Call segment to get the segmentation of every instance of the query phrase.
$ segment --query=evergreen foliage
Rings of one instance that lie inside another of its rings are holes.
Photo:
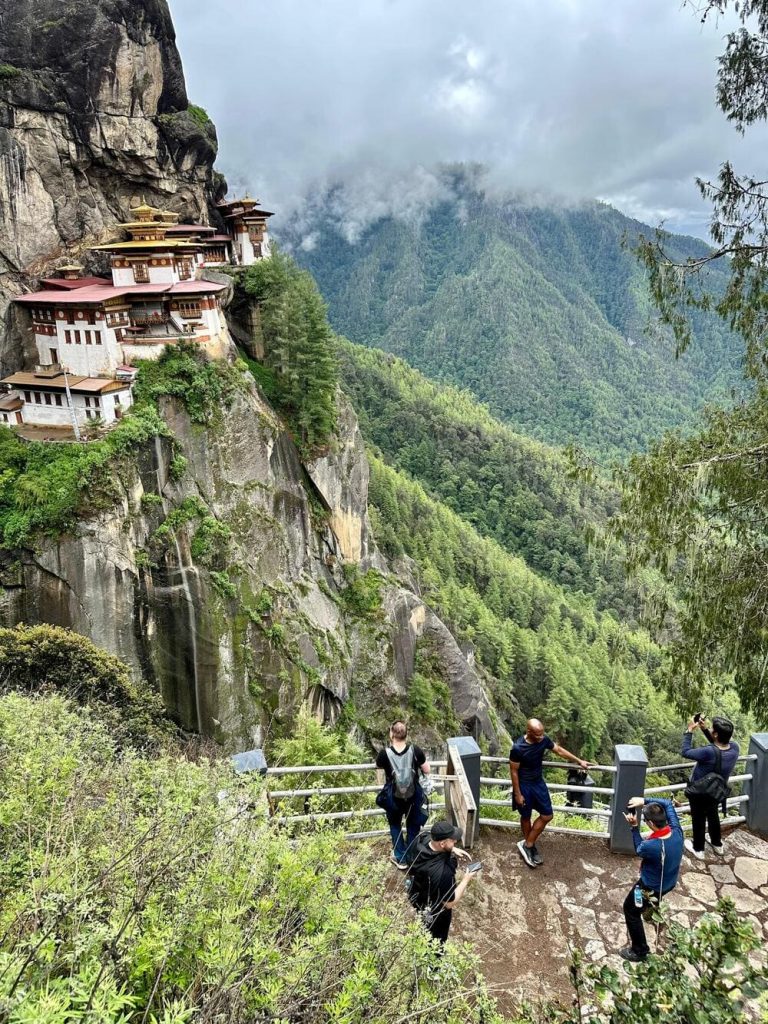
[[[688,424],[705,401],[728,397],[738,378],[738,350],[727,328],[705,310],[693,311],[697,345],[675,362],[673,341],[667,332],[646,333],[651,310],[642,269],[623,245],[625,235],[630,246],[645,227],[599,202],[570,208],[543,207],[529,201],[487,197],[468,169],[444,171],[444,185],[452,198],[428,209],[416,222],[386,217],[370,226],[354,244],[346,241],[335,224],[333,196],[319,202],[310,224],[317,243],[311,250],[301,249],[299,228],[287,234],[301,263],[312,271],[329,306],[332,326],[355,341],[400,355],[430,378],[470,389],[493,413],[525,434],[556,444],[579,443],[605,460],[641,449],[665,428]],[[701,257],[709,251],[702,241],[676,236],[673,249],[680,254]],[[715,290],[725,287],[724,268],[713,264],[709,274]]]
[[[624,489],[621,511],[612,530],[627,544],[632,567],[654,566],[679,600],[673,605],[665,592],[652,594],[655,625],[672,639],[671,682],[682,701],[691,701],[722,672],[735,672],[739,694],[763,723],[768,722],[768,671],[766,571],[766,468],[768,464],[768,360],[766,344],[766,287],[768,283],[768,192],[765,181],[738,174],[725,162],[716,182],[698,181],[702,195],[712,203],[711,233],[716,248],[682,260],[663,235],[639,245],[639,256],[650,272],[652,296],[681,349],[700,347],[693,324],[702,311],[713,310],[741,335],[748,395],[731,409],[708,409],[695,436],[668,435],[618,477]],[[763,0],[710,0],[703,8],[704,17],[733,11],[744,25],[726,36],[726,49],[719,60],[718,105],[741,131],[766,119],[765,55],[768,44],[768,4]],[[726,286],[713,290],[710,271],[713,263],[725,266]]]
[[[591,759],[611,758],[615,742],[641,742],[654,760],[673,761],[679,752],[679,729],[666,701],[654,684],[663,655],[643,632],[630,630],[608,614],[598,614],[589,598],[569,594],[534,574],[520,558],[511,555],[492,540],[483,538],[454,512],[427,496],[421,486],[372,456],[369,499],[374,533],[388,556],[407,555],[415,561],[422,593],[461,641],[473,644],[478,665],[492,676],[493,702],[512,730],[519,728],[526,717],[536,714],[565,745]]]
[[[333,334],[328,323],[325,306],[310,275],[303,271],[287,256],[276,251],[269,260],[259,261],[236,275],[236,281],[248,297],[258,302],[265,355],[266,376],[255,369],[255,376],[268,386],[267,395],[288,418],[303,449],[311,453],[328,443],[336,422],[336,388],[338,375]]]
[[[358,414],[363,435],[389,463],[419,481],[430,495],[452,510],[484,536],[494,540],[512,554],[520,555],[532,570],[571,591],[592,594],[600,608],[612,608],[620,617],[632,619],[636,614],[636,598],[626,582],[623,565],[616,556],[597,555],[589,543],[591,533],[615,511],[619,495],[598,477],[585,484],[573,479],[570,465],[558,451],[519,435],[496,419],[468,393],[432,383],[398,358],[339,339],[341,381]]]

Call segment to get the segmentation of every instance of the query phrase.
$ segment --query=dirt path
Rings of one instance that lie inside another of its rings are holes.
[[[523,997],[531,999],[570,995],[568,972],[572,945],[583,947],[589,960],[623,964],[616,951],[627,944],[621,905],[628,890],[637,877],[638,864],[634,858],[610,854],[604,841],[546,833],[538,845],[546,863],[532,871],[523,863],[515,846],[519,834],[485,828],[473,852],[485,864],[478,880],[473,882],[455,914],[451,938],[472,942],[481,956],[485,977],[503,1008],[512,1008]],[[768,937],[768,843],[740,828],[726,837],[724,858],[710,854],[704,863],[685,855],[679,885],[666,900],[678,922],[689,927],[722,896],[729,896],[761,935]],[[647,928],[652,949],[655,941],[652,925]],[[392,868],[393,886],[403,876]]]

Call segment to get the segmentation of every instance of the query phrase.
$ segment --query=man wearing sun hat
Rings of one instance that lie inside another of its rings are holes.
[[[452,917],[452,911],[462,897],[473,874],[467,872],[457,884],[455,877],[459,859],[471,860],[470,854],[455,845],[462,837],[462,831],[447,821],[442,820],[434,823],[429,830],[422,832],[416,843],[416,853],[409,872],[412,881],[409,896],[412,905],[419,911],[423,921],[431,935],[443,944],[447,939]]]

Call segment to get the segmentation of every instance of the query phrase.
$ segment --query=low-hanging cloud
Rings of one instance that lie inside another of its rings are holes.
[[[703,25],[691,8],[672,0],[646,0],[642,5],[605,0],[374,0],[281,0],[278,4],[249,3],[224,10],[206,0],[170,0],[192,100],[205,106],[217,124],[221,146],[219,163],[234,190],[247,187],[282,215],[306,206],[306,200],[338,183],[338,216],[352,240],[375,218],[392,213],[412,218],[443,195],[444,179],[434,168],[455,161],[486,164],[485,188],[555,194],[568,201],[599,197],[644,220],[704,235],[707,215],[694,184],[695,175],[711,177],[725,158],[753,173],[762,171],[767,133],[761,127],[741,139],[714,104],[715,61],[729,23],[709,21]]]

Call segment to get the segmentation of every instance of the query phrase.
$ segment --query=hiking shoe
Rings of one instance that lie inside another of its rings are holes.
[[[538,866],[544,863],[543,858],[539,852],[535,844],[530,849],[535,866]]]
[[[619,955],[625,960],[634,963],[639,963],[645,961],[647,954],[638,954],[630,947],[626,947],[619,950]]]
[[[529,867],[534,868],[537,866],[533,856],[533,852],[531,848],[526,845],[524,840],[520,840],[516,845],[521,856]]]
[[[705,861],[705,855],[704,851],[697,851],[694,847],[692,841],[689,839],[685,839],[684,844],[685,850],[698,860]]]
[[[402,862],[398,861],[393,852],[389,858],[390,862],[394,864],[399,870],[404,871],[408,871],[408,865],[406,862]]]
[[[724,849],[724,845],[717,845],[713,844],[708,840],[707,843],[715,854],[719,856],[724,856],[725,851]]]

